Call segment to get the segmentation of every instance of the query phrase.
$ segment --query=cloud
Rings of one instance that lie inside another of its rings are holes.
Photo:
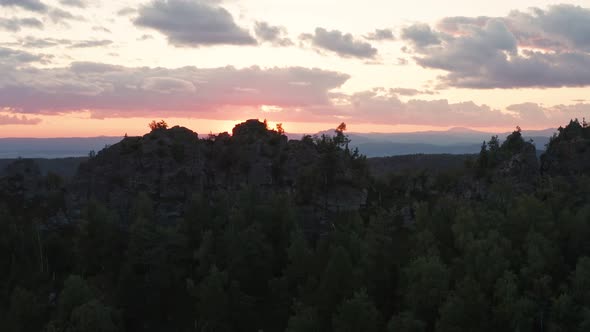
[[[60,0],[60,4],[67,6],[82,8],[86,8],[87,7],[87,3],[85,1],[81,0]]]
[[[209,68],[186,67],[175,69],[141,67],[135,68],[98,63],[76,62],[67,67],[55,68],[36,68],[26,65],[42,58],[20,51],[0,49],[0,60],[16,65],[1,67],[4,74],[0,79],[0,114],[60,114],[88,110],[93,118],[136,117],[159,115],[220,119],[258,117],[268,117],[270,112],[274,121],[338,123],[343,120],[356,124],[448,126],[485,127],[511,127],[518,125],[525,127],[555,126],[590,113],[590,104],[582,103],[549,107],[531,103],[512,105],[503,110],[496,109],[469,101],[453,104],[446,99],[432,100],[411,99],[403,102],[398,96],[416,96],[432,92],[408,88],[380,88],[349,94],[336,91],[350,78],[345,73],[297,67],[277,68],[264,68],[254,67],[239,69],[231,67]]]
[[[357,93],[344,97],[345,102],[338,107],[338,115],[348,117],[357,123],[364,123],[398,125],[400,124],[411,125],[452,126],[485,127],[491,126],[514,125],[514,117],[484,105],[478,105],[473,102],[451,103],[447,99],[435,100],[423,100],[413,99],[403,103],[392,90],[377,89]]]
[[[23,28],[28,28],[43,29],[43,23],[39,20],[35,18],[13,18],[15,17],[9,19],[0,17],[0,28],[3,29],[14,32],[18,32]]]
[[[416,47],[421,48],[432,45],[437,45],[441,43],[439,36],[433,31],[429,25],[425,24],[415,24],[402,29],[402,38],[411,42]]]
[[[62,23],[66,21],[71,20],[83,21],[85,19],[84,18],[80,16],[76,16],[69,12],[58,8],[53,8],[48,11],[47,16],[55,23]]]
[[[435,93],[434,91],[426,90],[421,90],[410,88],[393,88],[389,90],[390,92],[401,96],[407,96],[426,95],[434,95]]]
[[[448,73],[440,77],[440,87],[456,87],[486,89],[494,88],[551,87],[580,87],[590,85],[590,9],[569,5],[550,6],[546,10],[534,8],[526,12],[514,11],[505,17],[449,17],[440,21],[435,31],[426,25],[420,25],[422,34],[405,31],[404,38],[412,42],[416,62],[423,67],[443,70]]]
[[[554,49],[559,48],[571,51],[575,51],[579,50],[590,51],[590,9],[577,6],[569,5],[559,5],[551,6],[546,10],[534,8],[527,12],[513,11],[504,19],[511,28],[522,46],[537,47],[543,49]]]
[[[129,7],[124,7],[126,8],[123,8],[118,11],[117,10],[117,15],[122,16],[128,16],[137,13],[137,9]]]
[[[544,107],[535,103],[526,103],[508,106],[505,110],[494,109],[486,105],[481,105],[471,101],[452,103],[445,99],[431,100],[412,99],[406,102],[400,100],[391,89],[379,88],[352,94],[332,93],[332,104],[327,106],[312,106],[304,108],[283,108],[272,114],[272,121],[313,122],[338,123],[343,120],[350,124],[407,125],[413,125],[443,127],[477,127],[482,128],[497,127],[514,128],[517,124],[524,128],[544,128],[558,126],[574,118],[581,119],[590,112],[590,104],[579,103],[574,105],[559,105],[551,107]],[[268,116],[261,113],[257,116],[263,117]]]
[[[21,116],[11,115],[6,115],[0,114],[0,125],[36,125],[42,122],[42,120],[37,118],[30,118],[26,116],[22,115]],[[1,109],[0,110],[1,111],[11,111],[7,109],[4,109],[6,110]]]
[[[139,17],[134,21],[137,26],[154,29],[167,36],[169,43],[176,46],[185,46],[194,47],[226,44],[231,45],[255,45],[256,41],[247,30],[238,26],[229,12],[224,8],[217,6],[214,2],[205,0],[155,0],[150,3],[141,7],[139,11]]]
[[[44,55],[38,55],[23,51],[8,48],[0,47],[0,72],[4,72],[0,79],[9,79],[9,66],[19,66],[29,64],[34,62],[38,62],[43,63],[47,61],[48,57]]]
[[[150,91],[157,93],[162,93],[166,94],[179,93],[185,92],[186,93],[194,93],[196,90],[195,86],[192,82],[185,80],[175,78],[167,77],[149,77],[143,81],[143,83],[141,87],[143,90]]]
[[[391,29],[376,29],[375,31],[368,34],[364,37],[365,39],[370,40],[378,41],[395,40],[395,37]]]
[[[43,12],[47,11],[48,7],[43,3],[39,0],[0,0],[0,6],[6,6],[19,7],[30,11],[37,12]]]
[[[304,34],[300,36],[300,39],[304,41],[310,41],[313,46],[321,50],[327,50],[337,54],[342,57],[349,58],[351,57],[365,59],[374,59],[377,55],[378,51],[369,43],[355,39],[351,34],[345,34],[337,30],[331,30],[329,31],[320,27],[321,28],[316,28],[314,34]]]
[[[142,41],[150,40],[154,38],[152,35],[146,34],[144,34],[138,38],[137,39],[137,40]]]
[[[83,48],[102,47],[107,46],[113,44],[113,41],[109,40],[73,40],[65,39],[43,38],[37,38],[32,36],[28,36],[19,40],[19,44],[23,47],[28,48],[47,48],[61,46],[66,46],[69,48]]]
[[[224,118],[227,114],[221,111],[227,109],[257,108],[263,105],[275,105],[283,108],[331,105],[329,92],[339,87],[349,79],[348,75],[336,72],[296,67],[263,69],[258,67],[239,69],[227,67],[204,69],[192,67],[173,69],[140,67],[134,68],[96,63],[77,62],[68,67],[43,69],[25,68],[7,69],[6,74],[0,78],[0,107],[9,107],[19,112],[56,114],[89,109],[95,117],[128,117],[161,112],[208,117]]]
[[[111,33],[113,32],[109,29],[103,26],[94,26],[92,29],[92,30],[98,32]]]
[[[401,58],[401,57],[397,59],[397,65],[402,66],[408,65],[409,64],[409,60],[404,58]]]
[[[73,41],[65,39],[43,38],[39,38],[31,36],[26,37],[19,40],[19,44],[23,47],[28,49],[35,48],[46,48],[58,46],[63,45],[71,45]]]
[[[279,26],[274,26],[270,25],[266,22],[255,22],[255,33],[259,40],[270,43],[276,46],[292,46],[293,42],[287,37],[286,38],[287,33],[286,28]]]
[[[513,113],[515,117],[519,119],[521,126],[525,126],[529,124],[545,126],[553,126],[562,125],[573,119],[577,119],[581,120],[590,114],[590,103],[578,102],[579,103],[568,105],[557,105],[548,107],[535,103],[526,103],[511,105],[507,107],[507,110]]]
[[[107,46],[112,44],[114,42],[110,40],[86,40],[84,41],[78,41],[74,43],[69,46],[71,48],[83,48],[102,47]]]

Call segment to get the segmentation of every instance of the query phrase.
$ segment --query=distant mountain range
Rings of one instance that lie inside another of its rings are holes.
[[[404,133],[347,133],[351,141],[351,147],[358,147],[361,152],[369,157],[377,157],[416,154],[470,154],[479,152],[482,142],[489,140],[491,136],[496,135],[502,140],[510,133],[494,133],[477,131],[466,128],[452,128],[445,131],[428,131]],[[0,138],[0,159],[24,157],[22,158],[58,158],[88,156],[90,151],[98,151],[109,145],[119,142],[123,137],[103,137],[75,138]],[[546,130],[523,131],[524,139],[532,139],[538,150],[543,150],[556,129],[544,129]],[[304,134],[288,134],[290,139],[300,139]],[[327,130],[316,134],[334,135],[334,130]]]
[[[103,136],[99,137],[77,138],[0,138],[0,159],[16,158],[20,157],[27,158],[60,158],[88,156],[90,151],[97,152],[105,147],[116,143],[122,140],[122,137],[110,137]]]
[[[503,141],[511,132],[499,133],[483,132],[470,129],[457,127],[444,131],[427,131],[403,133],[347,133],[350,139],[352,148],[358,147],[361,152],[369,157],[378,157],[415,154],[469,154],[478,153],[484,140],[489,141],[492,135],[497,135]],[[532,139],[537,149],[542,151],[557,129],[549,128],[550,129],[523,131],[523,137],[527,140]],[[318,135],[324,134],[333,135],[333,130],[321,132]],[[302,136],[288,135],[292,138],[299,138]]]

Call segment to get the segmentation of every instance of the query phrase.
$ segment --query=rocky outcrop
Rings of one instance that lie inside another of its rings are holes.
[[[185,205],[195,193],[209,193],[217,191],[234,192],[254,186],[260,194],[270,196],[278,193],[299,196],[309,195],[301,204],[324,205],[330,210],[358,209],[366,199],[365,191],[349,182],[356,176],[352,170],[350,159],[341,149],[335,156],[345,166],[333,173],[339,173],[339,180],[321,192],[315,191],[306,192],[304,184],[308,180],[312,181],[321,169],[323,154],[313,140],[300,141],[294,140],[289,141],[286,136],[266,128],[266,124],[256,120],[249,120],[236,126],[231,135],[224,133],[199,140],[198,135],[186,128],[176,127],[169,129],[159,128],[141,137],[126,137],[121,142],[101,151],[82,165],[67,191],[68,210],[74,219],[80,216],[81,209],[91,198],[101,201],[124,217],[128,215],[137,194],[143,192],[149,195],[155,203],[156,213],[162,222],[173,222],[184,215]],[[325,209],[317,207],[311,210]]]
[[[541,157],[541,169],[544,174],[555,176],[570,176],[590,173],[590,128],[585,123],[581,124],[577,121],[572,121],[564,128],[560,127],[558,130],[559,134],[551,139],[546,151]]]
[[[501,162],[496,171],[496,177],[508,179],[521,183],[526,182],[535,181],[539,174],[539,163],[536,154],[536,149],[534,145],[528,142],[526,142],[515,151],[508,155],[506,159]]]
[[[145,192],[159,202],[158,208],[163,216],[171,217],[177,214],[182,204],[190,195],[193,188],[203,188],[204,178],[203,170],[204,160],[201,143],[196,133],[180,126],[169,129],[157,129],[142,137],[126,137],[121,142],[103,150],[80,166],[79,170],[68,189],[68,207],[73,216],[79,216],[81,207],[90,199],[97,199],[123,215],[127,214],[137,193]]]

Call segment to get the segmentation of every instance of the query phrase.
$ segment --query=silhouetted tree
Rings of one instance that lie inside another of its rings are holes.
[[[161,120],[157,122],[154,120],[148,124],[149,128],[153,131],[159,129],[166,129],[168,128],[168,124],[163,120]]]

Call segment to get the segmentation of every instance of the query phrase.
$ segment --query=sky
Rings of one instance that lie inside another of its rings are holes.
[[[424,130],[445,130],[456,127],[503,132],[519,126],[525,129],[553,128],[590,113],[590,0],[570,1],[521,0],[517,1],[437,0],[392,1],[388,0],[108,0],[0,0],[0,137],[73,137],[139,135],[149,130],[147,124],[155,118],[190,128],[203,135],[230,130],[236,123],[252,118],[267,119],[270,124],[282,123],[287,132],[312,133],[346,123],[353,132],[402,132]]]

